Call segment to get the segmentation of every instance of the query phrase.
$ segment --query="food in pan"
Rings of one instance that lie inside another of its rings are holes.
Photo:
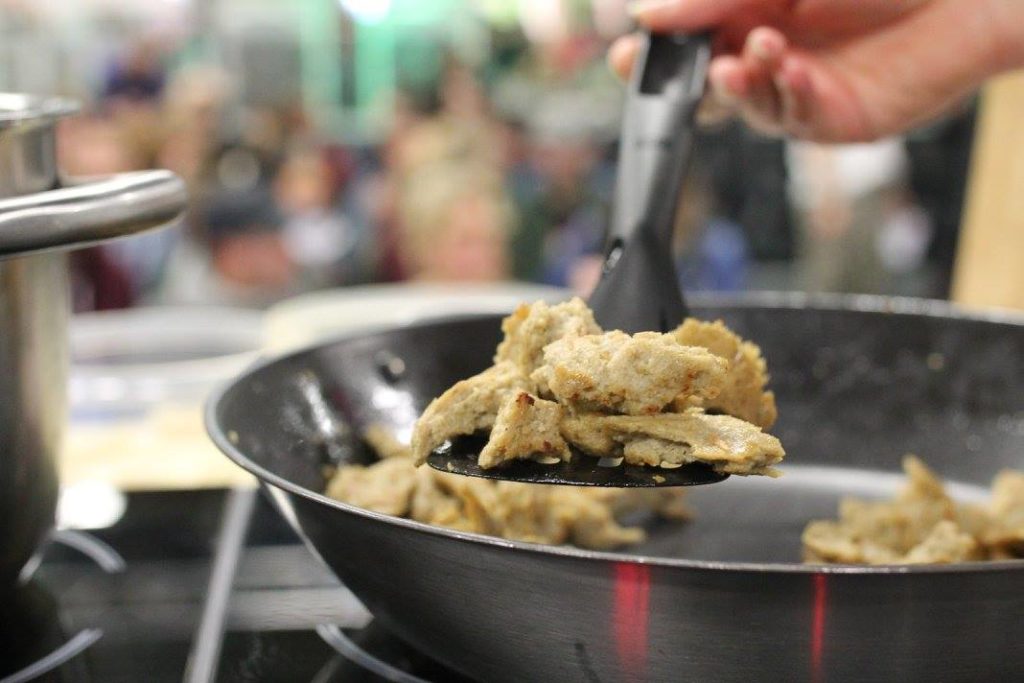
[[[661,413],[678,396],[709,398],[717,395],[728,365],[725,360],[700,347],[680,345],[672,335],[649,332],[629,335],[619,331],[561,338],[544,347],[544,363],[530,376],[536,385],[545,386],[554,399],[575,413],[646,415]]]
[[[706,348],[712,353],[728,361],[728,366],[724,380],[720,383],[718,395],[704,402],[706,410],[733,416],[768,430],[776,421],[777,415],[774,393],[765,389],[769,379],[766,364],[759,347],[752,342],[743,340],[720,321],[709,322],[692,319],[686,320],[672,333],[678,343],[686,346]]]
[[[590,454],[608,457],[623,457],[626,463],[641,465],[669,466],[698,461],[713,463],[716,470],[732,474],[774,474],[773,466],[783,455],[777,439],[749,423],[727,415],[710,415],[692,408],[682,414],[663,413],[641,416],[585,414],[567,417],[562,423],[562,430],[568,439]]]
[[[889,564],[916,564],[1024,558],[1024,473],[1005,469],[993,481],[991,496],[986,505],[956,503],[948,494],[939,478],[916,457],[907,455],[902,466],[909,480],[904,489],[891,501],[865,501],[848,497],[839,504],[839,519],[813,521],[805,529],[802,536],[805,562],[814,563]]]
[[[383,427],[370,426],[363,437],[382,459],[370,466],[346,465],[339,468],[328,481],[326,494],[334,498],[366,509],[459,530],[487,534],[509,539],[551,544],[569,543],[587,549],[610,549],[643,541],[646,535],[643,527],[624,525],[620,520],[627,515],[649,512],[668,519],[687,519],[690,515],[680,489],[595,489],[566,486],[543,486],[473,478],[416,467],[409,447],[399,442]]]
[[[497,348],[493,367],[452,387],[429,405],[413,429],[412,450],[416,464],[422,464],[430,452],[454,437],[490,430],[490,439],[477,461],[482,468],[496,467],[517,457],[552,462],[569,457],[568,444],[593,457],[621,457],[630,464],[670,467],[692,462],[705,462],[721,473],[777,476],[775,466],[785,455],[779,440],[763,431],[775,423],[775,396],[765,388],[769,377],[759,347],[736,336],[723,323],[688,320],[669,334],[602,331],[580,298],[552,306],[542,302],[521,306],[501,324],[505,337]]]

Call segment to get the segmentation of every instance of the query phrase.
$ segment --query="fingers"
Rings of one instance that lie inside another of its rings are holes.
[[[708,93],[699,113],[701,123],[718,122],[737,112],[754,128],[769,135],[786,133],[802,137],[813,137],[814,92],[808,66],[803,56],[793,51],[782,33],[770,27],[758,27],[750,32],[739,55],[726,54],[715,57],[709,66]],[[623,78],[628,78],[640,48],[641,35],[628,35],[617,40],[610,49],[608,59],[611,68]]]
[[[642,38],[638,33],[618,38],[609,49],[608,62],[611,69],[622,79],[628,79],[630,75],[640,47]],[[730,98],[729,94],[721,91],[716,97],[713,92],[703,99],[698,114],[699,123],[710,125],[719,123],[731,117],[734,113],[735,98]]]
[[[766,27],[759,27],[749,33],[737,62],[744,74],[745,92],[740,93],[740,107],[745,117],[758,129],[768,132],[776,132],[780,129],[782,109],[781,97],[776,85],[776,74],[781,64],[787,48],[787,42],[784,36],[776,30]]]
[[[641,38],[638,34],[632,34],[621,37],[614,42],[608,52],[608,61],[609,65],[612,69],[620,78],[627,79],[631,72],[633,64],[640,48]]]
[[[773,81],[780,98],[780,119],[783,127],[788,134],[803,138],[813,137],[814,133],[812,126],[812,116],[814,112],[814,95],[813,84],[807,65],[799,55],[791,55],[785,59],[773,76]]]
[[[721,23],[723,19],[737,15],[747,6],[754,4],[752,0],[637,0],[629,5],[629,11],[637,21],[652,30],[675,31],[684,31],[705,29]]]

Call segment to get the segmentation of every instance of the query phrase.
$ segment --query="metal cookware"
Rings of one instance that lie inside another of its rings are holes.
[[[788,450],[779,480],[734,477],[718,485],[690,490],[697,518],[686,524],[651,523],[648,542],[616,554],[509,541],[432,527],[359,509],[324,497],[324,462],[361,458],[351,433],[375,421],[406,437],[419,412],[439,391],[487,366],[500,335],[498,317],[491,315],[432,322],[340,339],[266,363],[241,377],[211,400],[206,421],[216,443],[238,464],[253,473],[306,542],[388,628],[429,655],[472,677],[487,681],[663,681],[1014,680],[1024,654],[1024,561],[925,566],[809,566],[800,564],[800,532],[809,519],[834,516],[841,495],[886,496],[900,486],[899,463],[905,452],[916,452],[948,480],[959,498],[978,498],[1000,467],[1024,467],[1024,318],[972,316],[942,304],[869,298],[815,299],[764,295],[740,300],[691,302],[695,316],[722,319],[739,333],[757,340],[770,364],[781,417],[775,430]]]
[[[152,228],[173,220],[185,207],[185,185],[170,172],[150,171],[123,174],[67,186],[61,182],[56,165],[55,126],[58,119],[75,111],[75,105],[63,100],[0,93],[0,588],[13,584],[18,572],[53,524],[57,490],[55,461],[66,417],[67,322],[69,314],[68,278],[65,255],[60,251]]]

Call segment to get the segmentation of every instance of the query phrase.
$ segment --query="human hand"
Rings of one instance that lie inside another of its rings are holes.
[[[653,31],[714,32],[716,55],[708,71],[711,108],[739,112],[753,128],[772,134],[782,134],[823,142],[850,142],[871,140],[893,134],[934,117],[977,87],[986,78],[1002,71],[1024,65],[1024,1],[1006,0],[641,0],[630,7],[639,24]],[[639,45],[639,36],[626,36],[615,43],[608,56],[612,66],[623,76],[629,72]]]

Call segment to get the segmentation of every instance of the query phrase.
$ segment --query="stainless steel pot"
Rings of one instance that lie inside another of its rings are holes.
[[[154,228],[175,219],[185,207],[185,185],[173,174],[162,170],[122,174],[70,185],[62,184],[56,164],[55,126],[58,119],[75,111],[75,105],[67,100],[0,93],[0,589],[13,583],[19,571],[53,525],[57,493],[56,457],[66,418],[67,325],[69,313],[68,277],[64,250]]]

